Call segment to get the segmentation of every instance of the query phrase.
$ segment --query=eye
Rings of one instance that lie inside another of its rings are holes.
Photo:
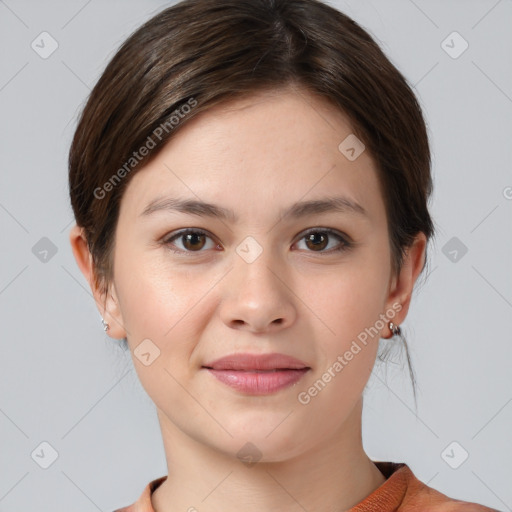
[[[163,243],[168,246],[172,251],[176,253],[199,252],[207,245],[204,239],[209,239],[213,242],[212,238],[208,236],[206,232],[196,229],[186,229],[188,230],[183,230],[164,240]],[[175,249],[171,246],[175,245],[174,240],[178,240],[182,245],[182,248]]]
[[[336,231],[329,228],[322,228],[324,229],[314,228],[302,235],[300,241],[305,240],[305,244],[309,252],[330,253],[342,251],[350,248],[352,245],[346,238]],[[338,239],[339,242],[337,246],[328,250],[323,250],[328,246],[332,238]]]
[[[332,229],[328,228],[314,228],[303,234],[299,241],[305,240],[305,244],[308,252],[328,253],[328,254],[349,249],[353,245],[343,235]],[[188,254],[196,252],[202,252],[202,249],[209,249],[219,247],[207,233],[201,229],[188,229],[182,230],[163,240],[163,244],[169,247],[171,251],[180,254]],[[325,249],[333,238],[338,240],[338,245],[328,250]],[[207,239],[211,240],[210,246],[206,243]],[[179,248],[175,249],[176,245]]]

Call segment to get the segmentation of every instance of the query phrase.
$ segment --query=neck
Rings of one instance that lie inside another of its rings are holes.
[[[292,458],[275,462],[259,462],[250,466],[235,458],[196,441],[187,436],[159,412],[168,469],[168,478],[153,492],[152,501],[155,512],[171,512],[195,509],[206,512],[238,512],[242,506],[245,512],[260,512],[264,510],[327,512],[347,510],[362,501],[386,480],[363,450],[361,435],[362,400],[361,399],[340,430],[314,447]]]

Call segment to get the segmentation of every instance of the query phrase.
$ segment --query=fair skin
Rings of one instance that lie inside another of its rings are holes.
[[[361,434],[362,393],[374,366],[379,338],[374,336],[320,392],[305,405],[298,400],[298,394],[308,390],[366,328],[379,324],[380,337],[390,337],[389,327],[375,322],[398,303],[401,307],[392,321],[399,325],[406,317],[415,281],[423,268],[426,240],[421,232],[407,253],[400,275],[393,275],[385,208],[374,161],[367,150],[350,162],[337,147],[353,131],[346,116],[306,91],[262,93],[205,111],[185,125],[151,162],[135,173],[123,195],[115,237],[114,274],[106,297],[94,286],[91,259],[81,231],[76,225],[71,231],[70,240],[77,263],[88,280],[112,338],[127,338],[138,377],[157,409],[168,466],[168,478],[151,496],[155,512],[172,512],[193,507],[202,512],[260,511],[265,510],[328,512],[346,510],[363,500],[386,480],[363,450]],[[301,359],[311,368],[297,384],[262,397],[244,394],[215,379],[201,365],[233,352],[282,353]],[[145,216],[140,214],[150,202],[160,196],[185,198],[212,203],[234,211],[239,221],[161,210]],[[367,214],[329,211],[301,217],[279,217],[279,212],[293,203],[335,196],[346,197],[362,205]],[[150,339],[161,353],[148,367],[133,352],[144,339]],[[263,250],[250,264],[235,251],[249,235]],[[249,441],[262,453],[257,463],[249,467],[236,456],[238,451]],[[182,236],[167,241],[182,228],[198,228],[208,233],[189,242]],[[334,252],[344,244],[334,235],[324,235],[329,227],[354,242],[352,247]],[[309,228],[317,228],[317,240],[328,240],[318,248],[304,236]]]

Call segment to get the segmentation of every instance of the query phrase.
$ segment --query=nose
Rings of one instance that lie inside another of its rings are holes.
[[[222,302],[220,308],[221,319],[228,327],[258,333],[269,333],[291,326],[297,315],[295,303],[298,300],[290,285],[286,270],[271,256],[271,250],[264,250],[255,261],[249,262],[235,254],[234,267],[223,282],[224,289]]]

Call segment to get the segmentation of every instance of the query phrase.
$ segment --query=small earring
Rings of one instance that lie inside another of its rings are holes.
[[[399,335],[401,334],[401,329],[398,325],[393,323],[394,322],[389,322],[389,329],[391,330],[392,334],[392,336]]]
[[[104,331],[106,332],[108,331],[110,326],[109,325],[107,322],[106,323],[102,317],[101,319],[101,323],[102,321]]]

